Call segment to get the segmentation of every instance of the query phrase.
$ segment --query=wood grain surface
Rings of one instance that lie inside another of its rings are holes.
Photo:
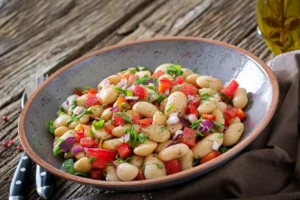
[[[88,52],[114,44],[133,40],[137,40],[154,37],[169,36],[188,36],[201,37],[224,41],[245,49],[253,53],[265,61],[273,57],[262,40],[257,37],[256,32],[255,1],[251,0],[125,0],[22,0],[0,0],[0,117],[7,115],[9,121],[0,123],[0,141],[7,141],[14,138],[15,144],[7,149],[0,147],[0,199],[8,199],[9,185],[15,169],[21,155],[15,148],[19,143],[17,135],[17,121],[21,110],[20,99],[26,85],[31,80],[37,75],[50,74],[75,59]],[[51,199],[73,199],[77,197],[90,195],[96,193],[102,193],[107,191],[92,188],[60,179],[57,179],[55,193]],[[28,199],[39,199],[33,182],[31,186]],[[34,180],[34,169],[31,178]]]

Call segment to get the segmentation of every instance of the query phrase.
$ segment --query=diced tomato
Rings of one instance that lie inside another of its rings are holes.
[[[131,84],[133,84],[137,78],[140,78],[138,77],[140,76],[131,74],[129,77],[128,82]]]
[[[171,89],[172,85],[172,81],[166,78],[162,78],[159,82],[158,88],[159,92],[164,93],[166,90]]]
[[[89,136],[89,133],[90,127],[91,126],[87,125],[82,124],[84,131],[84,136],[87,137]]]
[[[205,156],[200,159],[200,163],[202,164],[211,160],[219,156],[220,155],[222,154],[218,151],[212,151],[211,153]]]
[[[89,148],[94,146],[95,144],[94,140],[90,137],[84,137],[86,138],[81,138],[80,141],[80,145],[83,147],[88,147]]]
[[[197,108],[200,104],[200,99],[197,97],[195,97],[190,104]]]
[[[88,148],[86,151],[88,159],[89,158],[93,156],[95,159],[93,163],[92,161],[92,168],[104,168],[106,167],[106,163],[112,162],[114,160],[117,153],[116,151],[106,150],[107,149],[92,148]]]
[[[236,116],[237,114],[237,108],[232,107],[230,108],[225,108],[223,111],[226,116],[231,119],[232,118]]]
[[[154,78],[158,78],[164,74],[165,73],[161,70],[158,71],[151,75],[153,76],[150,77]]]
[[[118,99],[116,101],[116,105],[117,107],[121,106],[122,103],[127,103],[127,100],[123,97],[118,97]]]
[[[104,178],[103,169],[91,169],[91,171],[89,173],[89,177],[92,179],[100,180]]]
[[[184,82],[184,78],[183,80],[182,76],[178,76],[176,79],[176,82],[179,84],[183,84]]]
[[[79,95],[77,96],[82,96],[83,94],[82,90],[78,88],[75,88],[74,90],[74,94]]]
[[[237,115],[240,119],[241,121],[246,118],[246,113],[240,108],[238,108],[237,111]]]
[[[209,114],[202,114],[202,118],[205,119],[212,121],[214,121],[216,118],[216,116]]]
[[[199,114],[196,108],[197,107],[192,106],[194,105],[189,104],[186,110],[186,113],[189,114],[194,114],[198,119]]]
[[[166,170],[168,175],[177,173],[181,171],[181,162],[178,160],[169,160],[171,161],[167,161],[165,162]]]
[[[125,121],[122,117],[118,115],[114,115],[112,121],[113,121],[113,125],[116,126],[122,125],[126,122]]]
[[[239,85],[237,81],[233,79],[232,79],[228,85],[222,90],[222,93],[231,98],[232,97],[233,97],[236,90],[238,89]]]
[[[85,137],[84,136],[84,132],[82,131],[75,131],[75,140],[78,144],[80,142],[81,138]]]
[[[145,177],[141,169],[139,169],[136,179],[141,180],[145,180]]]
[[[146,89],[141,86],[137,85],[133,85],[132,88],[133,88],[133,92],[134,96],[138,96],[140,100],[144,100],[146,96]]]
[[[228,117],[225,117],[225,123],[224,124],[226,128],[229,127],[230,124],[229,121]]]
[[[114,126],[113,125],[109,123],[105,123],[104,125],[104,129],[107,133],[112,135],[112,130],[116,127]]]
[[[142,118],[139,114],[135,113],[137,114],[134,114],[132,118],[132,122],[137,125],[139,124],[139,120],[143,119]]]
[[[93,88],[90,88],[88,92],[88,94],[96,94],[97,92],[97,90]]]
[[[99,100],[96,96],[95,94],[87,94],[87,98],[86,99],[85,104],[87,107],[91,107],[97,105],[101,104],[100,103]]]
[[[185,84],[184,86],[183,84],[183,88],[182,86],[179,91],[180,91],[187,95],[193,95],[197,94],[197,89],[194,85],[190,84]]]
[[[152,125],[153,120],[150,118],[147,118],[139,120],[139,125],[144,128],[150,125],[151,123]]]
[[[119,144],[117,147],[117,150],[119,155],[121,158],[125,158],[131,155],[132,153],[132,151],[130,147],[127,143],[121,143],[123,144]]]
[[[196,141],[196,137],[195,130],[185,127],[183,131],[183,134],[181,138],[180,137],[180,142],[185,144],[189,146],[191,148],[195,146]]]

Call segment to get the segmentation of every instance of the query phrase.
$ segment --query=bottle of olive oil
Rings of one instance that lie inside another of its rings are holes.
[[[271,50],[275,55],[294,50],[300,49],[300,0],[257,0],[257,15],[258,25],[260,29],[265,42]]]

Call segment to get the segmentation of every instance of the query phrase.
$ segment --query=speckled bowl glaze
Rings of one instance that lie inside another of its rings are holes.
[[[124,191],[140,191],[161,188],[181,183],[200,176],[212,170],[231,159],[254,140],[268,123],[272,117],[277,106],[279,90],[276,78],[270,69],[260,60],[249,52],[231,45],[221,42],[198,38],[178,37],[169,37],[120,44],[99,50],[86,55],[72,62],[55,73],[38,88],[28,101],[22,112],[19,123],[19,136],[25,149],[34,162],[59,177],[83,184],[106,189]],[[139,65],[146,66],[153,70],[162,63],[175,63],[191,69],[196,68],[197,73],[217,77],[225,83],[234,78],[240,83],[240,87],[246,88],[252,95],[253,101],[247,113],[247,118],[244,122],[245,126],[245,132],[239,143],[227,152],[213,160],[186,171],[156,179],[127,182],[110,182],[88,179],[72,175],[59,170],[63,159],[59,157],[54,157],[52,152],[53,138],[45,126],[45,121],[56,118],[56,112],[61,104],[72,92],[75,87],[96,86],[103,78],[116,73],[125,68]]]

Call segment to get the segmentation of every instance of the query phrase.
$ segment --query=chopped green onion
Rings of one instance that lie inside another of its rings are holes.
[[[199,126],[202,121],[201,117],[200,119],[196,121],[191,124],[190,128],[195,129]]]
[[[166,110],[166,112],[168,112],[173,108],[174,104],[175,103],[170,103],[172,104],[169,104]]]
[[[220,128],[224,128],[224,125],[220,123],[213,121],[215,122],[213,122],[215,126]]]
[[[201,137],[205,136],[202,132],[198,131],[196,131],[196,135],[198,136],[202,136]]]
[[[133,91],[131,90],[127,90],[126,95],[127,96],[133,96]]]
[[[136,68],[138,71],[142,71],[149,70],[145,67],[141,66],[137,66]]]
[[[183,70],[182,72],[181,67],[180,65],[171,65],[166,68],[166,73],[175,77],[179,76],[183,74]]]
[[[116,90],[120,93],[126,95],[127,91],[126,93],[126,90],[120,87],[115,87],[115,91]]]
[[[53,124],[54,121],[52,120],[45,122],[45,124],[48,128],[50,132],[50,133],[54,134],[55,128]]]
[[[223,132],[222,134],[221,132],[218,137],[219,138],[223,138],[224,136]]]
[[[214,128],[209,129],[214,133],[219,132]]]
[[[94,121],[92,124],[96,130],[102,129],[104,126],[104,121],[100,119],[99,121]]]
[[[89,137],[95,138],[95,136],[92,130],[93,129],[89,129],[88,133]]]
[[[161,165],[157,163],[152,163],[156,165],[158,169],[163,169],[162,165]]]
[[[92,163],[96,160],[95,157],[91,156],[88,161],[90,163]]]

